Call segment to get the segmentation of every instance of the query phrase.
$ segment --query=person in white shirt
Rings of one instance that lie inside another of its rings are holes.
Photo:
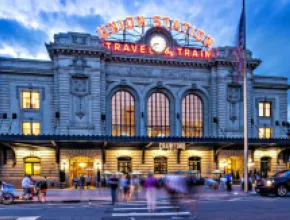
[[[31,190],[31,182],[30,175],[26,175],[23,179],[22,182],[23,194],[23,198],[27,198],[24,196],[28,195],[28,198],[30,198]]]

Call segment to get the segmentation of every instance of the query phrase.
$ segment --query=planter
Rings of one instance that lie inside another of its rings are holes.
[[[59,184],[59,188],[62,189],[66,188],[66,182],[60,182]]]

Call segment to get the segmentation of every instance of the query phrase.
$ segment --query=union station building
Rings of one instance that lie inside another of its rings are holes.
[[[201,44],[192,44],[188,38],[183,41],[166,28],[153,26],[142,30],[135,40],[130,39],[130,34],[123,31],[120,38],[109,37],[105,40],[98,36],[73,32],[55,34],[54,41],[46,44],[50,60],[46,61],[0,57],[0,179],[19,186],[24,174],[52,178],[55,182],[59,182],[59,171],[65,172],[67,185],[71,185],[73,177],[81,174],[90,175],[94,181],[98,171],[125,172],[139,171],[145,174],[149,171],[153,172],[158,176],[179,171],[198,170],[203,178],[213,176],[212,171],[217,169],[227,172],[232,172],[236,180],[243,175],[243,93],[242,80],[236,80],[232,51],[233,47],[218,47],[208,48]],[[251,51],[247,51],[248,115],[249,155],[249,170],[259,172],[264,176],[271,175],[280,170],[290,168],[289,163],[287,109],[287,78],[269,76],[255,75],[255,70],[260,65],[261,60],[254,58]]]

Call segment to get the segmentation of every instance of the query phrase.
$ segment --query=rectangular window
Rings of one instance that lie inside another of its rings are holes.
[[[271,117],[271,102],[259,102],[259,116],[262,117]]]
[[[40,175],[41,167],[40,163],[40,159],[36,158],[27,158],[26,160],[25,158],[24,165],[24,170],[25,174],[30,175]]]
[[[40,105],[40,95],[39,91],[31,90],[25,90],[21,92],[22,108],[25,109],[39,109]]]
[[[38,122],[23,122],[22,125],[22,133],[25,135],[39,135],[40,133],[40,123]]]
[[[272,129],[270,128],[259,128],[259,137],[260,139],[267,138],[271,138],[272,136]]]

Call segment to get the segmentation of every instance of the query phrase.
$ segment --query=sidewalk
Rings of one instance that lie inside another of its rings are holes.
[[[102,188],[100,189],[91,189],[87,190],[87,189],[83,190],[67,189],[48,189],[47,194],[47,202],[81,202],[94,201],[107,202],[111,201],[111,193],[109,188]],[[218,191],[220,190],[215,191],[203,188],[205,186],[198,186],[194,195],[194,199],[201,200],[218,200],[229,199],[237,197],[246,197],[259,195],[253,191],[248,193],[241,191],[240,186],[233,186],[233,190],[229,193],[225,191]],[[164,189],[160,189],[157,193],[157,198],[160,200],[168,198],[167,194]],[[145,192],[141,191],[139,194],[139,200],[145,200]],[[23,190],[19,189],[15,190],[16,196],[20,196]]]

